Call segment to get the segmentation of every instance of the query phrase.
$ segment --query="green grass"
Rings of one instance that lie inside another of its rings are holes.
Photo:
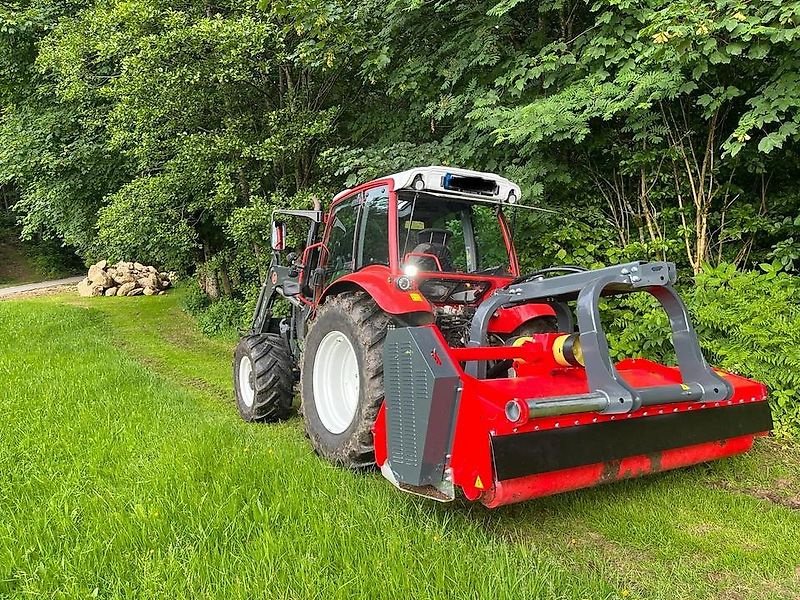
[[[0,303],[0,570],[0,597],[202,598],[692,598],[797,598],[800,587],[800,513],[791,506],[800,495],[800,450],[766,441],[748,456],[673,473],[573,493],[492,511],[462,502],[441,505],[400,493],[376,473],[356,474],[328,466],[311,452],[297,418],[276,426],[247,425],[238,419],[230,390],[231,351],[235,339],[204,339],[179,307],[179,293],[162,297],[117,299],[58,297]]]

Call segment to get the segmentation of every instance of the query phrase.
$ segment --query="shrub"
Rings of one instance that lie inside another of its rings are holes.
[[[259,288],[255,286],[248,287],[244,300],[227,297],[214,301],[203,291],[196,279],[192,279],[184,287],[185,291],[182,301],[182,307],[184,311],[197,318],[198,326],[205,335],[212,336],[227,334],[232,334],[238,330],[248,329],[258,295]]]
[[[210,304],[198,317],[198,323],[202,332],[206,335],[211,336],[233,333],[248,326],[244,302],[230,298],[223,298]]]
[[[714,268],[708,267],[696,277],[695,285],[682,290],[682,295],[689,309],[703,349],[710,363],[725,370],[758,380],[768,386],[775,425],[775,433],[779,436],[800,436],[800,299],[800,279],[781,271],[781,264],[761,264],[761,271],[737,271],[732,265],[724,264]],[[656,303],[644,294],[636,294],[610,305],[605,311],[610,348],[614,357],[641,356],[670,363],[675,361],[669,336],[668,319],[663,311],[654,309]]]
[[[201,288],[196,279],[192,279],[185,285],[185,294],[182,301],[182,308],[188,313],[194,316],[198,316],[207,309],[211,302],[208,296]]]
[[[710,359],[724,369],[757,379],[769,387],[777,435],[800,435],[800,311],[800,279],[780,271],[780,263],[760,265],[763,272],[739,272],[729,264],[707,270],[697,278],[691,299],[692,310],[701,328],[701,339]]]

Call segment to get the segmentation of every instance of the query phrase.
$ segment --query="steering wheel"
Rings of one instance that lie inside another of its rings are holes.
[[[529,281],[538,277],[543,277],[546,275],[553,273],[575,273],[586,272],[588,269],[582,267],[569,265],[559,265],[538,270],[528,274],[517,277],[510,283],[507,285],[513,285]]]

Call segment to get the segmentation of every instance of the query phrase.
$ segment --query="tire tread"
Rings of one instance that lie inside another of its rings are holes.
[[[304,418],[306,432],[316,450],[334,463],[350,468],[357,469],[368,468],[374,466],[374,445],[372,429],[384,397],[383,372],[383,346],[391,319],[368,294],[361,292],[348,292],[328,299],[320,308],[317,318],[332,311],[348,316],[352,321],[365,351],[364,377],[367,387],[364,394],[364,401],[358,414],[360,419],[346,444],[334,453],[324,451],[320,444],[313,426],[309,426],[309,419]],[[302,383],[305,378],[301,376],[301,397],[305,403],[307,390],[303,389]]]
[[[240,350],[251,358],[256,386],[254,403],[250,414],[244,413],[238,398],[238,389],[235,390],[238,405],[243,418],[249,421],[272,422],[287,418],[291,413],[294,391],[293,359],[287,343],[279,334],[266,333],[249,335],[240,340]],[[238,381],[237,362],[234,361],[234,380]]]

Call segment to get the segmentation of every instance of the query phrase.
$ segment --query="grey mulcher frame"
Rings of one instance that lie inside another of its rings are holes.
[[[527,401],[532,416],[537,415],[597,411],[609,414],[630,412],[647,405],[690,401],[720,401],[728,399],[732,393],[732,387],[711,369],[704,358],[684,304],[672,286],[676,280],[675,264],[670,262],[632,262],[600,269],[517,283],[499,290],[478,307],[471,324],[469,346],[486,346],[489,320],[496,310],[502,307],[534,302],[548,302],[555,308],[559,331],[574,331],[571,311],[565,302],[575,301],[578,327],[590,392],[585,395],[566,396],[559,398],[531,399]],[[656,298],[669,317],[676,356],[683,383],[636,389],[622,379],[610,359],[608,344],[602,325],[598,305],[601,296],[620,295],[640,291],[648,292]],[[478,378],[486,378],[487,361],[473,361],[466,364],[466,373]]]

